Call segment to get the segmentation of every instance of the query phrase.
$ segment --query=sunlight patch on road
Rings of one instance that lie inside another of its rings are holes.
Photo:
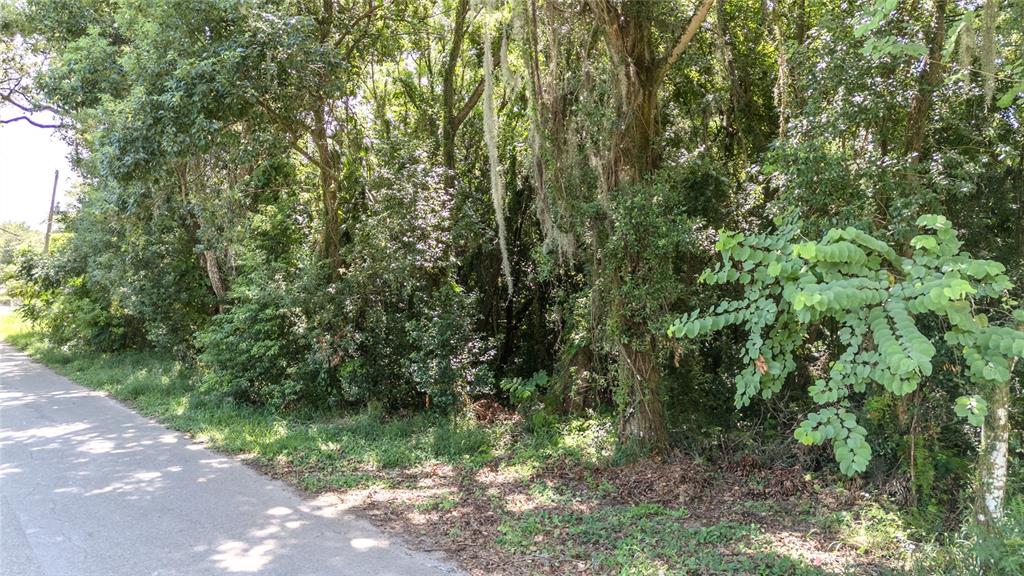
[[[273,539],[267,539],[256,545],[250,545],[240,541],[229,541],[217,546],[218,553],[211,557],[221,569],[233,573],[258,572],[273,559],[272,553],[277,546],[277,541]]]
[[[17,473],[22,471],[21,469],[14,466],[10,464],[4,463],[0,463],[0,480],[6,476]]]
[[[355,538],[350,541],[351,547],[360,551],[364,551],[376,548],[387,548],[390,541],[370,538]]]
[[[92,425],[82,422],[51,426],[37,427],[19,431],[6,431],[0,432],[0,441],[30,441],[35,439],[54,438],[88,429]]]
[[[111,452],[117,444],[111,440],[101,439],[92,439],[87,441],[81,446],[77,450],[82,452],[86,452],[92,454],[101,454]]]

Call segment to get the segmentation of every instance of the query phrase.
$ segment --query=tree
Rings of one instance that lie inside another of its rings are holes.
[[[38,128],[60,128],[65,125],[58,116],[55,120],[51,119],[60,112],[55,108],[41,103],[35,94],[30,83],[30,67],[24,58],[26,52],[21,39],[5,31],[4,36],[0,43],[0,104],[10,109],[0,120],[0,126],[16,122],[26,122]],[[0,9],[0,18],[5,20],[10,17],[5,10]]]
[[[288,410],[379,402],[389,410],[458,411],[481,398],[513,404],[511,382],[529,382],[552,416],[616,412],[622,456],[702,444],[721,433],[764,443],[809,411],[817,415],[800,437],[816,441],[829,425],[847,471],[866,465],[860,427],[868,431],[878,476],[911,485],[907,504],[951,511],[968,474],[1000,477],[991,459],[938,475],[937,462],[964,462],[976,434],[953,418],[956,409],[976,419],[986,404],[985,449],[999,453],[998,386],[941,367],[967,364],[962,345],[946,343],[948,313],[906,309],[917,331],[936,349],[931,377],[893,362],[889,384],[858,376],[840,389],[807,351],[842,358],[842,306],[819,310],[805,298],[800,307],[819,315],[802,322],[779,277],[753,278],[771,265],[735,257],[744,248],[808,270],[783,278],[800,289],[851,281],[860,299],[884,269],[904,291],[920,276],[936,280],[938,260],[904,271],[903,258],[929,258],[930,243],[912,246],[921,214],[956,214],[962,248],[942,263],[1001,262],[1017,299],[1024,279],[1024,134],[1019,129],[1023,19],[1016,3],[952,3],[714,0],[621,1],[156,0],[149,2],[27,0],[4,6],[1,96],[33,110],[55,109],[84,184],[52,255],[16,258],[15,275],[34,318],[55,341],[105,349],[158,348],[199,362],[206,386],[242,401]],[[767,240],[771,214],[800,209],[803,234],[816,239],[854,228],[900,253],[895,262],[846,237],[815,243],[815,254],[847,241],[866,255],[862,263],[819,259],[795,235],[776,251],[725,235],[737,282],[747,273],[776,308],[774,342],[795,342],[788,377],[771,374],[784,360],[760,353],[736,367],[737,332],[720,330],[694,348],[664,336],[665,323],[694,308],[715,310],[730,293],[697,278],[714,257],[714,229],[730,229]],[[781,389],[769,402],[754,392],[740,412],[718,382],[738,371],[744,393]],[[950,300],[994,307],[995,299],[967,294]],[[893,310],[876,304],[902,347]],[[988,311],[989,324],[1011,329],[1009,318]],[[973,289],[996,281],[960,272]],[[1016,400],[1010,395],[1009,421],[1015,428]]]
[[[630,187],[648,179],[659,164],[658,141],[661,131],[659,95],[666,73],[688,47],[708,15],[715,0],[701,0],[694,14],[673,42],[660,52],[652,36],[658,5],[651,3],[617,3],[610,0],[594,0],[589,4],[597,22],[601,26],[609,59],[617,120],[609,141],[607,156],[600,161],[600,200],[607,211],[611,195],[630,193]],[[630,250],[624,254],[626,270],[613,270],[611,274],[612,294],[608,314],[621,331],[616,348],[621,385],[627,390],[629,400],[622,410],[620,432],[625,442],[634,442],[659,451],[665,449],[668,441],[664,412],[658,390],[660,369],[653,335],[648,325],[649,319],[628,317],[623,313],[625,305],[615,288],[621,281],[621,276],[639,267],[644,254]],[[594,221],[597,250],[609,233],[607,227],[617,225],[605,214],[602,221]]]

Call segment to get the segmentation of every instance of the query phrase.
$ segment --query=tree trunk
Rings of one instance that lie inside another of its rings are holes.
[[[456,17],[452,34],[452,44],[448,53],[442,79],[442,161],[446,171],[444,178],[446,188],[452,189],[455,185],[456,163],[456,136],[461,126],[472,110],[480,100],[484,92],[484,79],[480,80],[477,85],[458,111],[456,111],[456,90],[455,75],[464,41],[467,28],[467,15],[469,8],[469,0],[460,0],[456,13]]]
[[[658,94],[666,71],[682,54],[706,17],[715,0],[704,0],[678,39],[663,56],[656,53],[652,35],[653,15],[650,7],[638,2],[618,5],[606,0],[591,0],[591,7],[603,29],[612,69],[614,94],[619,121],[612,133],[609,153],[601,168],[603,172],[600,202],[607,212],[611,207],[613,194],[629,194],[631,185],[641,182],[653,173],[660,160],[656,142],[661,133]],[[627,393],[627,403],[621,407],[619,427],[621,443],[656,452],[663,451],[667,446],[667,429],[659,390],[660,368],[657,356],[657,344],[644,319],[629,318],[628,305],[621,292],[622,279],[618,270],[613,270],[609,277],[610,289],[607,313],[611,324],[619,327],[620,333],[615,335],[619,383]],[[598,254],[616,224],[607,213],[593,224]],[[627,267],[643,258],[642,247],[628,247],[625,256]]]
[[[778,136],[786,137],[791,112],[790,101],[791,88],[790,67],[788,55],[788,48],[784,31],[783,16],[781,8],[777,3],[773,3],[770,9],[769,17],[775,41],[777,69],[777,78],[774,93],[774,102],[778,117]]]
[[[460,0],[456,10],[455,18],[450,47],[445,64],[442,81],[442,158],[446,173],[444,177],[446,188],[454,188],[456,163],[455,156],[455,137],[458,128],[455,124],[455,74],[463,43],[469,6],[469,0]]]
[[[725,135],[725,139],[723,147],[726,156],[731,158],[735,155],[740,143],[740,133],[737,123],[737,119],[743,120],[743,106],[741,100],[746,90],[740,84],[727,25],[724,3],[718,3],[715,23],[717,30],[716,46],[729,87],[729,102],[724,106],[722,122]],[[780,67],[780,82],[782,72]]]
[[[715,0],[702,0],[675,42],[662,54],[657,54],[652,36],[655,11],[645,2],[616,3],[609,0],[590,0],[591,8],[603,30],[610,61],[618,121],[612,134],[609,153],[601,168],[603,172],[599,200],[606,213],[592,223],[598,255],[616,225],[609,212],[612,194],[632,194],[630,187],[649,177],[659,164],[660,156],[657,141],[661,134],[658,94],[667,71],[685,51],[706,18]],[[614,335],[620,385],[627,393],[627,403],[622,407],[619,426],[621,443],[656,452],[664,451],[667,446],[667,430],[659,388],[660,366],[657,355],[657,343],[645,318],[631,318],[621,288],[623,280],[620,270],[613,268],[609,278],[610,290],[607,314],[611,324],[619,327],[620,333]],[[624,256],[627,269],[635,269],[644,256],[642,246],[627,246]]]
[[[912,163],[916,165],[920,160],[934,93],[941,86],[943,69],[942,54],[945,38],[945,16],[947,0],[934,0],[934,13],[932,25],[929,35],[927,60],[919,78],[919,85],[908,114],[907,129],[904,147],[905,154],[909,156]]]
[[[183,209],[184,228],[188,237],[189,244],[194,247],[201,244],[200,235],[203,227],[197,211],[191,209],[192,202],[189,181],[189,166],[187,162],[177,162],[172,166],[177,179],[178,191]],[[198,253],[197,264],[205,271],[211,289],[214,293],[216,300],[216,313],[222,313],[228,289],[217,261],[215,250],[207,249]]]
[[[313,123],[311,133],[317,160],[321,198],[322,215],[321,232],[321,256],[330,266],[329,276],[334,280],[340,274],[341,262],[341,227],[339,214],[340,204],[338,187],[339,183],[339,163],[332,148],[328,128],[328,101],[323,97],[317,101],[313,111]],[[335,0],[321,0],[321,13],[317,16],[318,38],[321,45],[326,47],[335,25]]]
[[[333,156],[327,132],[326,118],[324,109],[325,103],[314,110],[314,123],[312,134],[317,156],[321,194],[322,215],[321,242],[321,256],[331,265],[331,276],[335,277],[339,272],[341,265],[340,253],[341,237],[339,214],[339,200],[335,174],[336,163]]]
[[[211,250],[205,250],[202,254],[208,278],[212,289],[217,299],[217,303],[218,311],[223,313],[228,289],[220,268],[215,251]]]
[[[659,390],[661,372],[655,345],[652,337],[649,342],[639,345],[628,343],[623,344],[619,353],[619,374],[620,384],[626,386],[629,394],[630,402],[623,410],[619,422],[619,437],[627,444],[657,453],[665,451],[668,444],[668,434],[665,418],[665,413]]]
[[[624,332],[618,336],[621,342],[618,352],[619,383],[628,393],[629,402],[622,409],[619,427],[620,437],[624,443],[635,445],[641,449],[659,452],[666,448],[668,435],[659,388],[660,370],[656,344],[645,321],[628,317],[627,305],[621,292],[623,278],[616,272],[611,279],[612,294],[608,312],[613,321]],[[659,155],[654,143],[659,135],[657,94],[661,80],[640,72],[619,86],[625,103],[620,112],[627,120],[613,138],[610,163],[607,169],[604,190],[608,193],[629,193],[621,188],[641,181],[653,172],[659,161]],[[642,247],[627,247],[626,260],[635,263],[644,256],[637,251]]]
[[[1010,394],[1010,379],[997,385],[989,401],[989,414],[982,432],[982,442],[979,467],[979,486],[977,508],[977,520],[983,526],[993,526],[1003,518],[1005,495],[1008,471],[1008,448],[1010,428],[1009,420]]]

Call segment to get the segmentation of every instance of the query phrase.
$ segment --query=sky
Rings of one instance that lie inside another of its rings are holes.
[[[68,194],[80,179],[72,170],[67,160],[69,148],[53,134],[55,130],[38,128],[24,121],[9,124],[0,124],[0,222],[9,221],[24,222],[36,229],[45,230],[55,168],[60,171],[57,193],[57,204],[68,206]],[[0,118],[5,119],[21,115],[20,111],[0,105]],[[53,120],[40,115],[36,120],[45,122]]]

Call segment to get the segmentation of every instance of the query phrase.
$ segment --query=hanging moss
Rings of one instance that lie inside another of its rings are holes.
[[[976,50],[976,42],[974,26],[974,17],[973,12],[968,12],[964,17],[963,25],[959,33],[959,46],[960,50],[959,54],[960,66],[965,77],[965,81],[969,83],[971,76],[971,70]]]
[[[497,147],[497,119],[494,103],[494,67],[492,47],[492,31],[489,25],[485,23],[483,36],[484,42],[484,94],[483,99],[484,127],[484,133],[488,154],[490,168],[491,194],[497,226],[499,246],[502,260],[502,267],[509,293],[513,293],[513,283],[506,239],[506,227],[504,213],[504,184]],[[492,2],[488,1],[487,9],[493,9]]]
[[[983,77],[984,92],[986,104],[991,103],[995,89],[996,55],[995,25],[998,15],[998,0],[987,0],[984,6],[982,24],[982,39],[981,70]]]

